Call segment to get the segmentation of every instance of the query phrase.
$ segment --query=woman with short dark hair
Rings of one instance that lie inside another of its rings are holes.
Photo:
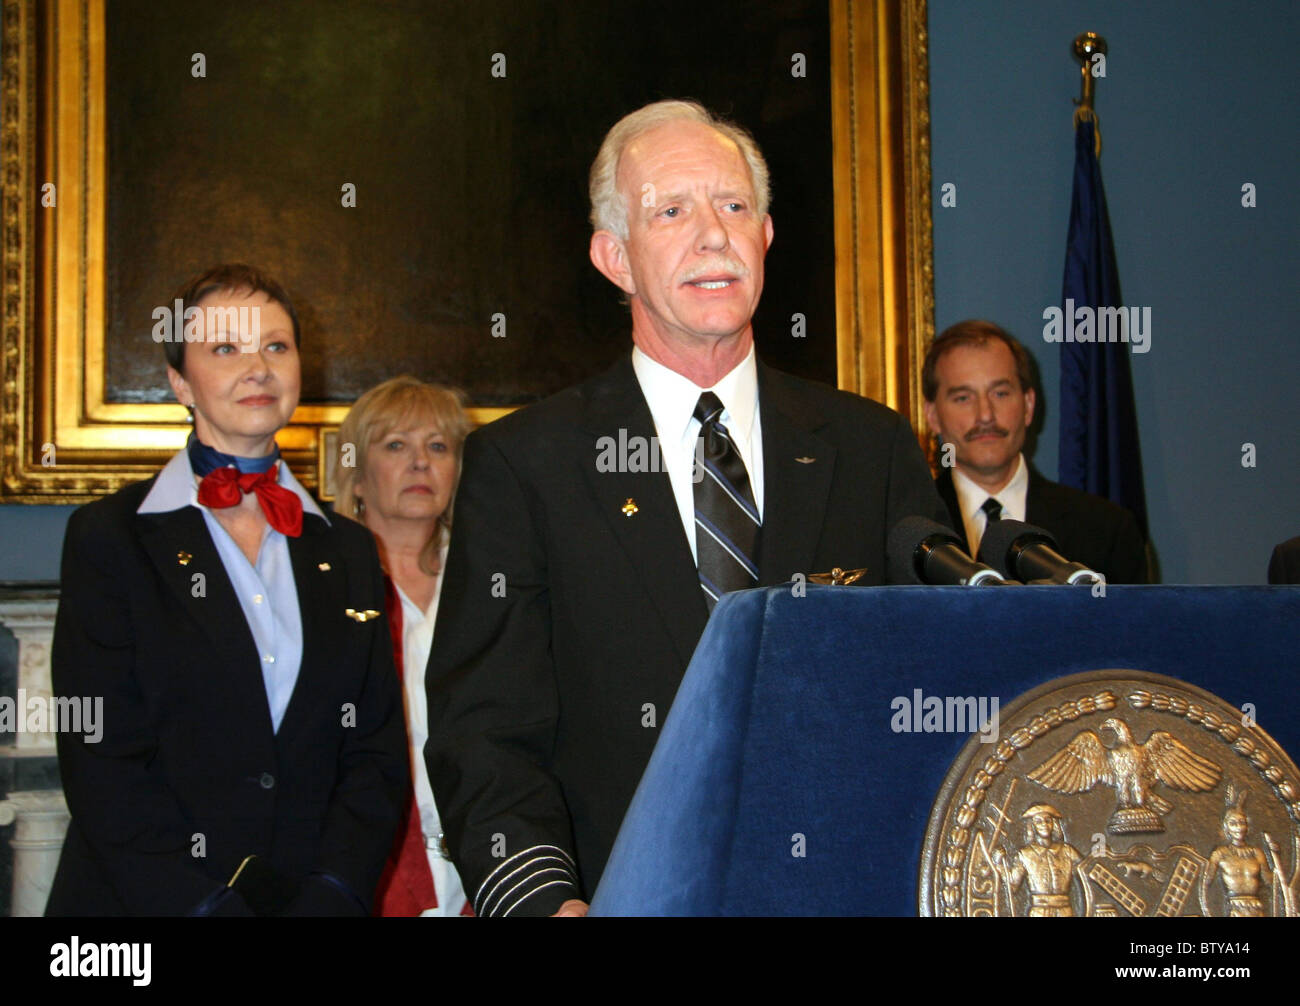
[[[156,476],[77,510],[66,532],[52,662],[55,694],[103,696],[102,737],[97,741],[64,733],[58,737],[60,768],[72,818],[47,908],[50,915],[367,915],[409,784],[401,703],[383,611],[384,585],[372,540],[351,522],[328,519],[280,460],[275,434],[291,421],[300,394],[299,332],[292,306],[280,285],[251,267],[227,264],[208,271],[188,284],[167,352],[169,384],[195,424],[188,443]]]

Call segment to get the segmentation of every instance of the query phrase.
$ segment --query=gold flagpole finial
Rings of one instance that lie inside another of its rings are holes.
[[[1108,47],[1105,38],[1093,32],[1086,32],[1077,36],[1072,42],[1072,52],[1081,65],[1081,97],[1075,102],[1074,121],[1076,128],[1080,122],[1089,119],[1093,121],[1096,140],[1096,153],[1100,155],[1101,139],[1098,119],[1095,109],[1095,79],[1105,76],[1105,63]]]

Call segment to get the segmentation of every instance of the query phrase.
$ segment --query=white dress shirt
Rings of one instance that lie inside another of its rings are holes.
[[[461,880],[453,864],[441,855],[441,824],[427,771],[423,750],[428,737],[427,699],[425,689],[425,674],[431,647],[442,579],[439,573],[431,602],[426,610],[422,610],[394,583],[402,608],[403,632],[403,682],[415,799],[438,904],[435,908],[423,911],[421,916],[458,917],[467,900]],[[447,549],[445,543],[440,554],[440,569],[445,566]]]
[[[1000,518],[1025,521],[1027,506],[1028,468],[1021,453],[1017,459],[1017,467],[1009,482],[999,492],[991,493],[976,483],[954,466],[952,473],[954,486],[967,537],[973,553],[977,553],[987,522],[987,516],[981,507],[991,497],[1002,505]]]
[[[745,464],[757,509],[761,519],[764,503],[761,426],[758,397],[756,356],[752,345],[746,358],[711,388],[701,388],[685,377],[657,362],[634,346],[632,361],[637,380],[646,399],[656,428],[662,466],[667,470],[683,526],[693,557],[698,562],[695,529],[695,512],[693,475],[696,444],[701,426],[693,414],[701,393],[712,390],[724,406],[720,419]]]

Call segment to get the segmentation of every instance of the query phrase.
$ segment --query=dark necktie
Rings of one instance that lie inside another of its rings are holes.
[[[980,506],[989,522],[1000,520],[1002,515],[1003,507],[996,499],[990,497]]]
[[[723,593],[757,586],[758,570],[755,560],[761,523],[743,459],[720,421],[723,405],[714,392],[703,392],[693,414],[701,422],[700,440],[697,444],[697,459],[704,469],[695,473],[694,495],[696,538],[699,576],[710,612]]]

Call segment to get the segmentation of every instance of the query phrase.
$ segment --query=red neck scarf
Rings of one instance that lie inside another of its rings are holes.
[[[238,505],[249,491],[256,492],[262,509],[271,527],[291,537],[300,536],[302,527],[302,502],[296,494],[278,484],[279,448],[277,443],[268,455],[255,458],[240,457],[222,452],[200,441],[195,432],[191,432],[186,447],[192,470],[201,480],[198,492],[198,503],[212,509],[222,509]]]
[[[301,536],[303,517],[303,505],[297,494],[277,483],[279,462],[263,472],[242,472],[232,467],[218,467],[202,477],[197,496],[199,503],[212,509],[222,509],[237,506],[248,492],[254,491],[271,528],[291,537]]]

